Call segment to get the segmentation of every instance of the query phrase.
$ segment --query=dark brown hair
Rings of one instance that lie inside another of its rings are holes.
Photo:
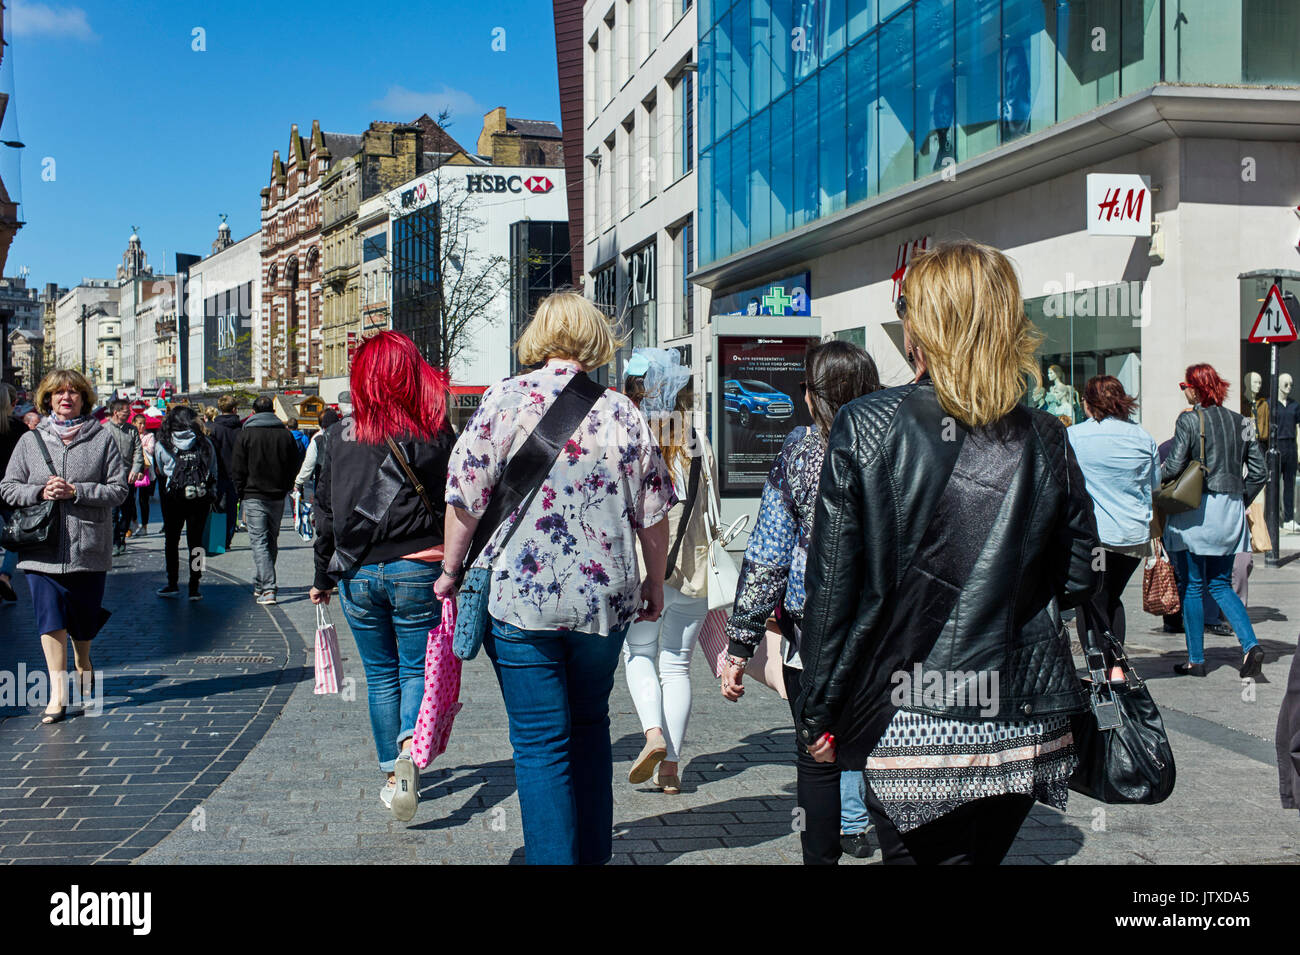
[[[806,386],[811,397],[814,423],[824,438],[828,436],[836,414],[843,405],[858,397],[879,390],[881,386],[877,368],[871,356],[863,349],[847,341],[833,340],[811,345],[805,357]]]
[[[1091,416],[1099,421],[1112,416],[1126,422],[1131,421],[1131,415],[1138,401],[1126,393],[1124,387],[1116,377],[1109,375],[1098,375],[1090,378],[1085,385],[1084,396]]]

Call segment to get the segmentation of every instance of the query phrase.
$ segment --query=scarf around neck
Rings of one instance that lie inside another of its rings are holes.
[[[51,413],[48,419],[55,433],[66,447],[73,442],[90,419],[87,414],[68,421],[61,421]]]

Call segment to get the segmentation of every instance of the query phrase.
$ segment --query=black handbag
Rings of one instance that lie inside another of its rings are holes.
[[[51,500],[40,500],[36,504],[16,507],[4,522],[0,534],[0,547],[19,552],[37,547],[47,542],[55,525],[58,502]],[[53,476],[58,475],[45,441],[39,433],[33,432],[37,444]]]
[[[1159,712],[1144,682],[1129,665],[1122,645],[1114,637],[1102,614],[1090,599],[1078,607],[1089,676],[1081,681],[1091,704],[1088,710],[1071,718],[1074,741],[1080,762],[1070,782],[1070,789],[1109,804],[1157,804],[1167,799],[1174,789],[1176,775],[1173,753]],[[1109,680],[1110,666],[1121,666],[1126,681],[1118,684]]]

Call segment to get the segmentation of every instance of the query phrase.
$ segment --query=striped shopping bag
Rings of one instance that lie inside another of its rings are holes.
[[[774,620],[769,620],[764,639],[760,641],[746,668],[745,680],[762,684],[775,691],[784,699],[786,694],[782,668],[782,638]],[[726,625],[729,615],[729,608],[719,608],[708,612],[697,639],[715,677],[721,677],[723,665],[722,661],[729,648],[729,639],[726,633]]]
[[[317,604],[317,627],[315,641],[315,681],[314,694],[338,694],[341,675],[340,654],[337,635],[324,604]]]

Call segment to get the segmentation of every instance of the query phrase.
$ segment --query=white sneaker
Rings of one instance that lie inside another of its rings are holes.
[[[274,591],[263,591],[257,599],[257,603],[261,605],[276,605],[276,595]]]
[[[394,816],[398,821],[406,822],[414,818],[419,799],[419,770],[408,752],[398,757],[395,767],[395,794],[392,798],[391,807]]]
[[[385,808],[391,811],[393,801],[397,788],[394,781],[388,780],[381,789],[380,795],[381,801]]]

